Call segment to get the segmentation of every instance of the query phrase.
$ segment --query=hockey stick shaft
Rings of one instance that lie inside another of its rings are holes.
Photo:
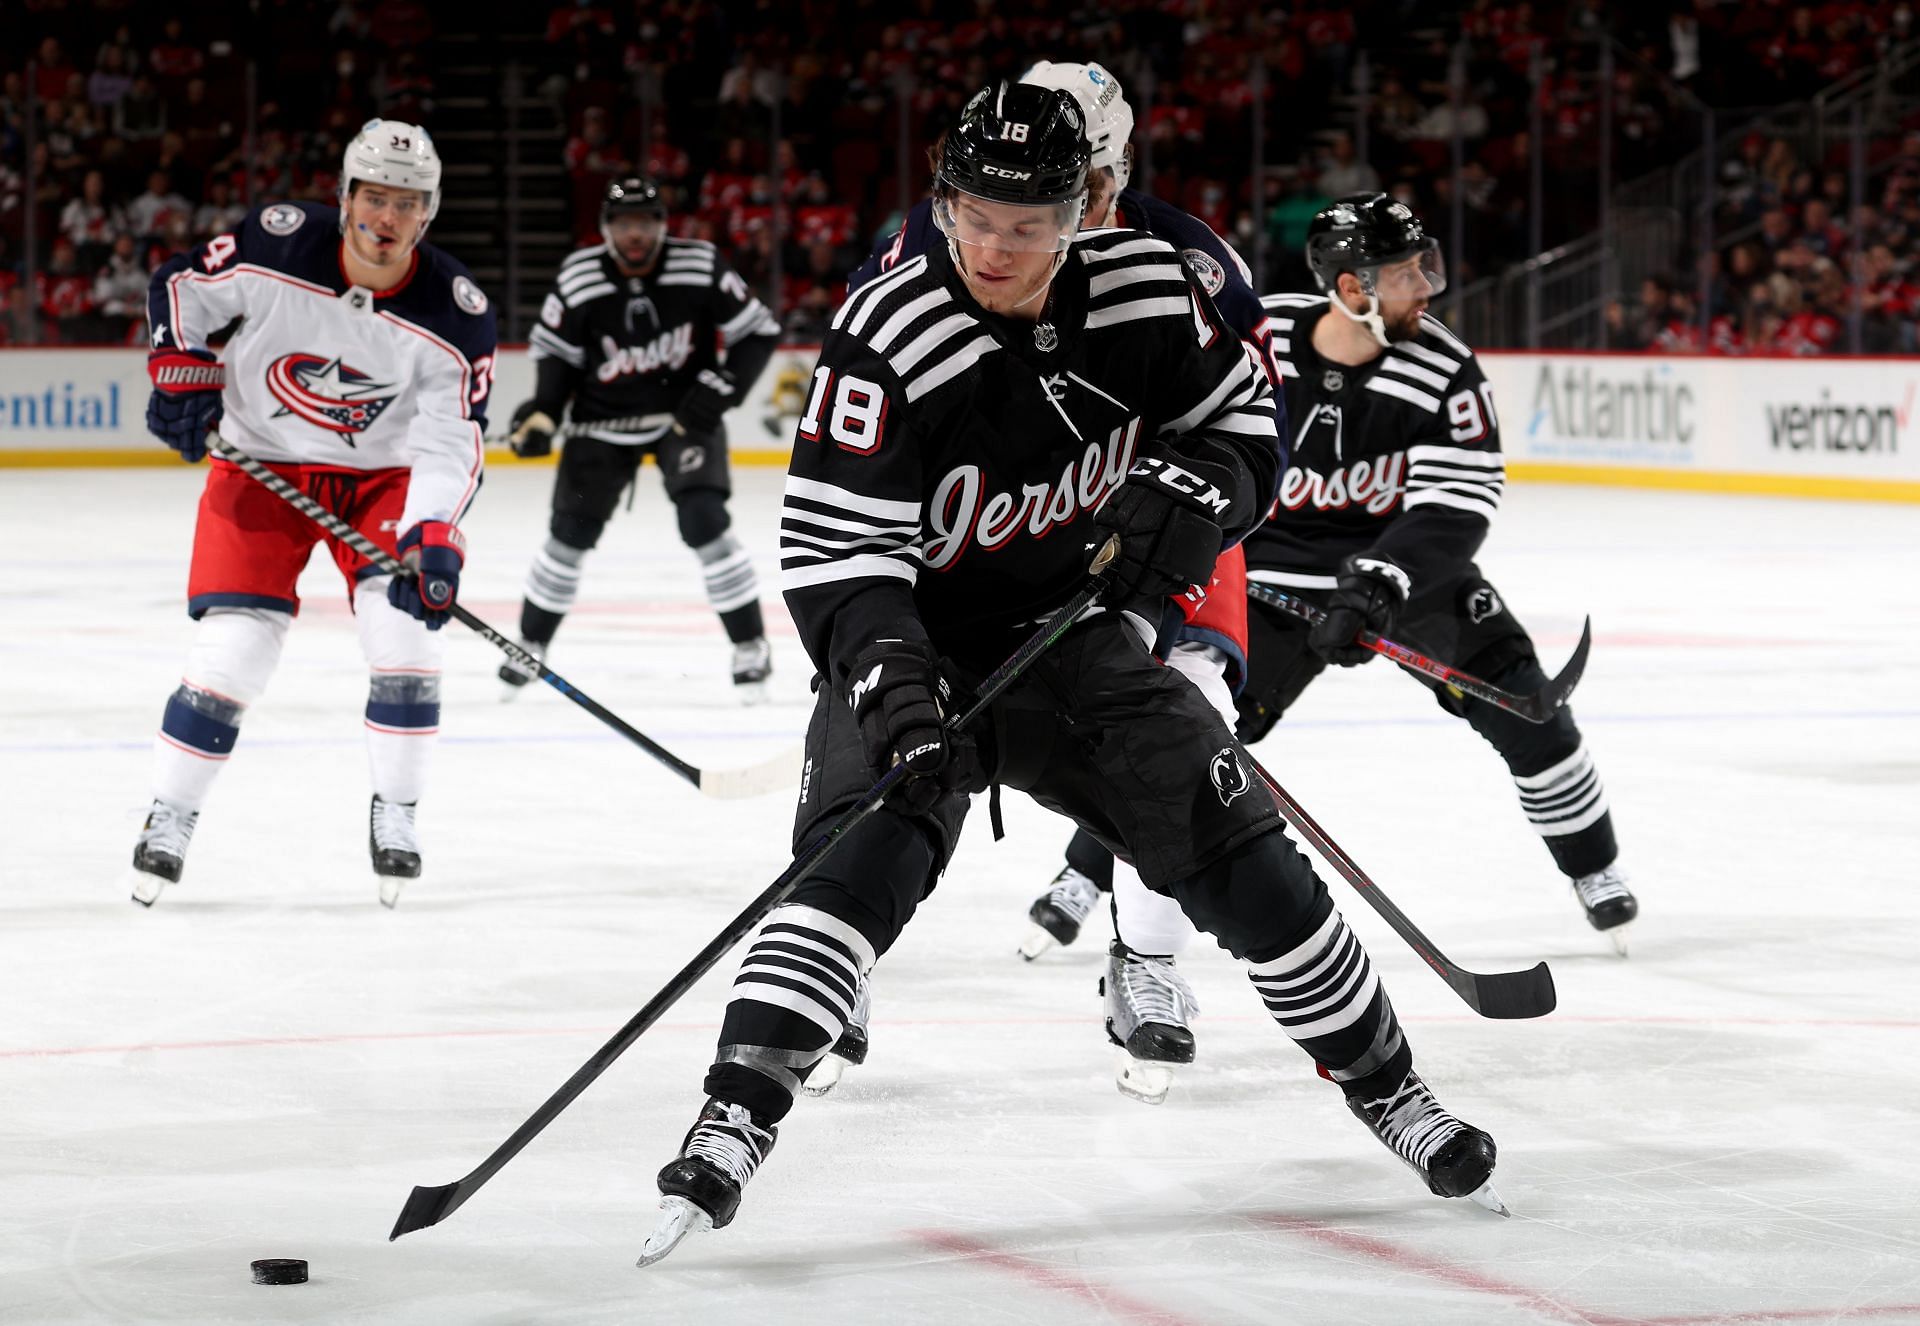
[[[654,757],[674,773],[710,795],[730,796],[753,795],[785,786],[785,780],[777,775],[793,762],[784,756],[764,766],[772,775],[765,786],[757,786],[756,770],[704,771],[672,753],[545,666],[539,658],[455,602],[449,614],[500,649],[520,667],[533,672],[566,697]],[[386,574],[412,577],[412,570],[277,473],[214,432],[208,432],[208,446]]]
[[[871,816],[906,775],[905,767],[896,763],[850,808],[808,845],[782,873],[743,910],[477,1168],[456,1182],[436,1187],[415,1186],[389,1235],[390,1241],[412,1231],[434,1225],[453,1213],[546,1127],[733,948],[756,928],[855,827]],[[1119,548],[1114,538],[1097,555],[1090,580],[977,689],[974,703],[946,725],[954,732],[968,727],[1091,607],[1105,587],[1103,571]]]
[[[683,432],[672,413],[664,413],[630,416],[599,420],[569,422],[556,428],[553,438],[560,440],[594,431],[634,432],[672,425],[674,432]],[[498,434],[483,439],[488,446],[502,446],[509,444],[510,434]]]
[[[1241,754],[1276,799],[1283,816],[1354,889],[1475,1012],[1492,1019],[1538,1018],[1552,1012],[1558,1002],[1552,975],[1544,961],[1525,971],[1479,974],[1464,969],[1447,957],[1398,907],[1254,757],[1242,748]]]
[[[1508,692],[1446,663],[1431,658],[1407,646],[1363,630],[1357,637],[1357,643],[1411,670],[1433,678],[1460,691],[1536,723],[1547,723],[1563,707],[1584,671],[1591,644],[1590,621],[1583,626],[1582,637],[1566,667],[1535,695],[1523,696]],[[1310,602],[1267,585],[1250,582],[1247,593],[1252,598],[1315,625],[1326,619],[1327,612]]]

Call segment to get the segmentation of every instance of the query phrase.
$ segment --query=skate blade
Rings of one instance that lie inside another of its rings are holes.
[[[819,1098],[829,1095],[838,1084],[850,1062],[839,1055],[830,1053],[821,1060],[803,1085],[803,1091],[808,1097]]]
[[[1512,1213],[1489,1181],[1468,1195],[1469,1199],[1478,1205],[1504,1218],[1511,1218]]]
[[[1174,1082],[1175,1075],[1172,1066],[1161,1062],[1135,1059],[1122,1048],[1116,1055],[1116,1085],[1122,1094],[1147,1104],[1158,1105],[1164,1102]]]
[[[1030,962],[1057,945],[1058,941],[1051,933],[1042,927],[1035,925],[1027,937],[1019,946],[1018,951],[1021,957]]]
[[[160,896],[169,882],[163,878],[141,871],[135,870],[130,872],[132,877],[130,892],[131,900],[149,909]]]
[[[656,1228],[645,1242],[636,1263],[640,1267],[649,1266],[665,1258],[690,1234],[708,1232],[713,1228],[711,1216],[684,1196],[662,1196],[660,1204],[661,1215]]]
[[[772,698],[767,683],[763,682],[734,683],[734,693],[742,707],[756,707],[770,703]]]
[[[408,877],[382,875],[379,879],[379,898],[382,905],[390,910],[395,908]]]
[[[1628,937],[1627,933],[1632,927],[1632,922],[1628,922],[1602,932],[1618,956],[1625,959],[1629,956]]]

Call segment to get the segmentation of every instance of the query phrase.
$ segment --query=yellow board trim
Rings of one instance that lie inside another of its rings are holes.
[[[1532,481],[1843,500],[1920,503],[1920,481],[1853,479],[1819,476],[1678,470],[1652,467],[1628,467],[1509,461],[1505,470],[1511,478]]]

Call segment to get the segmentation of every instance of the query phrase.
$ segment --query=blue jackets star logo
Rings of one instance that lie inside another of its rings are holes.
[[[375,381],[370,375],[343,363],[342,359],[297,352],[276,359],[266,371],[267,387],[282,407],[272,416],[276,418],[291,414],[330,432],[341,434],[349,446],[354,445],[351,435],[366,431],[397,396],[395,383]]]

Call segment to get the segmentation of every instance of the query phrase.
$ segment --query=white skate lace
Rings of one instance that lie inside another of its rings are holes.
[[[154,800],[141,835],[141,842],[150,854],[184,858],[197,821],[197,812],[188,812],[163,801]]]
[[[1122,1001],[1134,1016],[1136,1024],[1149,1023],[1186,1027],[1191,1015],[1200,1012],[1196,998],[1189,984],[1171,959],[1150,957],[1129,953],[1120,959],[1120,980]]]
[[[1370,1115],[1377,1114],[1374,1130],[1394,1151],[1424,1174],[1428,1173],[1430,1160],[1438,1149],[1466,1126],[1443,1108],[1420,1079],[1410,1072],[1398,1090],[1390,1096],[1363,1102]]]
[[[373,801],[372,824],[374,840],[382,850],[418,853],[419,847],[415,826],[415,805],[407,803],[393,803],[376,796]]]
[[[1626,876],[1615,866],[1610,865],[1601,871],[1573,880],[1573,885],[1584,906],[1590,910],[1607,901],[1631,897],[1630,891],[1626,886]]]
[[[1069,866],[1056,878],[1048,893],[1048,905],[1077,923],[1084,921],[1099,896],[1098,886],[1089,878]]]
[[[703,1119],[696,1127],[685,1149],[685,1156],[702,1158],[722,1170],[738,1186],[743,1187],[756,1171],[772,1143],[774,1134],[755,1125],[748,1110],[738,1104],[726,1104],[726,1120]]]

